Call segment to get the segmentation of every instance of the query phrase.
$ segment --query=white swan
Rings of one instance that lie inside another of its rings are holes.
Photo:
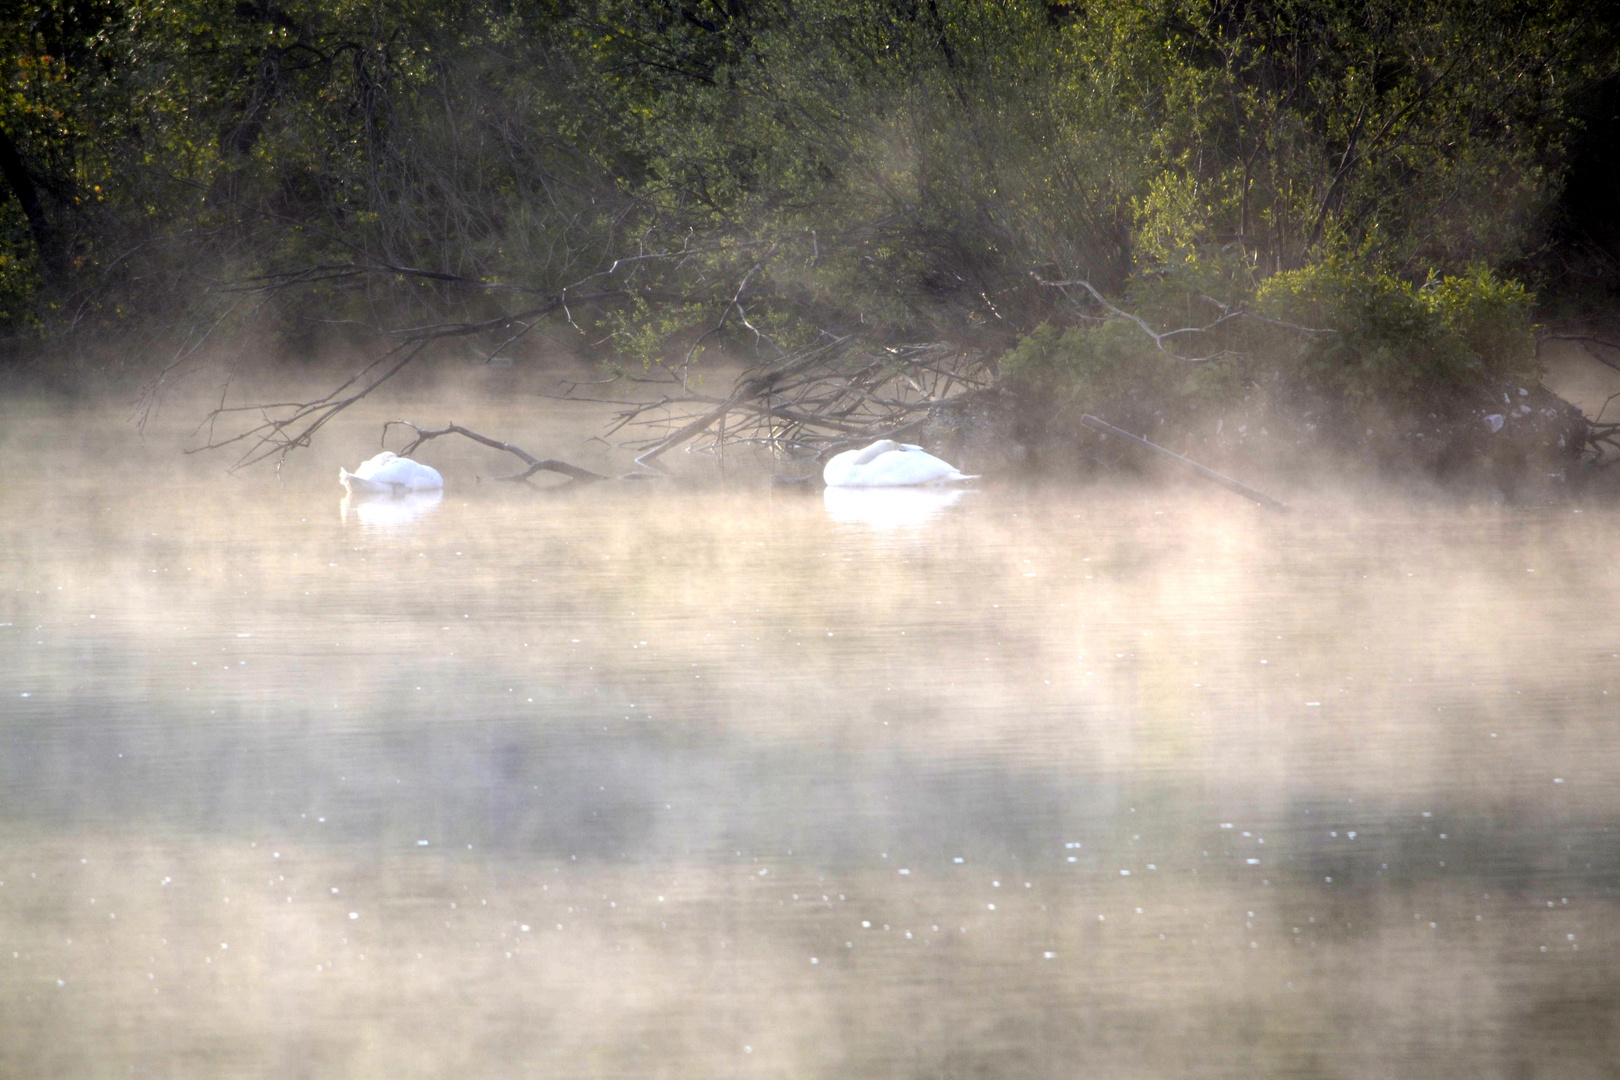
[[[834,456],[824,468],[823,478],[828,487],[884,487],[934,484],[977,478],[963,474],[950,464],[924,451],[921,447],[885,439],[878,441],[862,449],[846,451]]]
[[[407,458],[385,451],[364,462],[352,473],[340,467],[340,482],[351,494],[401,494],[409,492],[444,488],[443,478],[437,470]]]

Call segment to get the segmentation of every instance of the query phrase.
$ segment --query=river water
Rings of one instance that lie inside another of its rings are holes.
[[[440,502],[344,506],[334,473],[372,451],[358,422],[274,474],[223,475],[219,459],[179,458],[169,434],[140,441],[108,411],[45,415],[12,403],[0,432],[0,1073],[7,1076],[320,1077],[1612,1077],[1620,1054],[1620,515],[1599,505],[1522,508],[1288,491],[1293,513],[1270,514],[1222,492],[1165,486],[833,493],[771,486],[750,475],[537,492],[469,480],[501,471],[480,448],[427,447],[451,484]]]

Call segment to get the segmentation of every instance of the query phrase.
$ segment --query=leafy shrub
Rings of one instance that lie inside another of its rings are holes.
[[[0,251],[0,327],[14,333],[37,333],[39,321],[36,310],[40,278],[37,265],[32,260]]]
[[[1241,391],[1243,383],[1236,366],[1222,358],[1193,363],[1161,351],[1139,328],[1123,320],[1109,320],[1094,327],[1058,328],[1046,323],[1019,341],[1001,360],[1002,377],[1058,405],[1121,416],[1140,416],[1147,413],[1186,412],[1227,400]]]
[[[1255,303],[1268,317],[1334,332],[1286,338],[1272,334],[1280,363],[1298,362],[1298,375],[1324,391],[1356,399],[1445,396],[1465,392],[1505,379],[1531,381],[1539,377],[1531,318],[1532,296],[1518,283],[1481,268],[1462,276],[1434,277],[1417,286],[1386,273],[1331,263],[1274,275],[1260,285]]]
[[[1063,329],[1047,324],[1021,339],[1002,359],[1003,377],[1063,404],[1094,410],[1191,412],[1232,400],[1247,386],[1267,382],[1345,401],[1439,402],[1506,380],[1532,382],[1539,376],[1531,317],[1533,297],[1522,285],[1481,268],[1461,276],[1435,276],[1415,285],[1392,275],[1335,262],[1273,275],[1255,287],[1246,279],[1242,266],[1218,255],[1186,258],[1172,270],[1139,280],[1120,306],[1159,331],[1204,327],[1163,339],[1172,356],[1131,320],[1114,314],[1096,325]],[[1230,310],[1245,309],[1272,321],[1238,318],[1221,320],[1216,298]]]

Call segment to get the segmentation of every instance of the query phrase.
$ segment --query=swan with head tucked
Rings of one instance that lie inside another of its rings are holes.
[[[885,439],[876,442],[862,449],[846,451],[831,458],[824,469],[823,478],[828,487],[870,487],[911,486],[944,483],[977,478],[962,473],[948,463],[924,451],[921,447]]]
[[[352,473],[340,467],[340,483],[352,494],[387,494],[396,495],[410,492],[444,488],[443,478],[437,470],[407,458],[385,451],[364,462]]]

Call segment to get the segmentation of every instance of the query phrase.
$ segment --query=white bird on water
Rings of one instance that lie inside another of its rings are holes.
[[[352,494],[403,494],[407,492],[442,489],[444,485],[443,478],[437,470],[410,459],[385,451],[364,462],[352,473],[340,467],[340,483]]]
[[[885,439],[876,442],[862,449],[846,451],[831,458],[824,469],[823,478],[828,487],[883,487],[937,484],[977,478],[962,473],[948,463],[928,453],[918,446]]]

